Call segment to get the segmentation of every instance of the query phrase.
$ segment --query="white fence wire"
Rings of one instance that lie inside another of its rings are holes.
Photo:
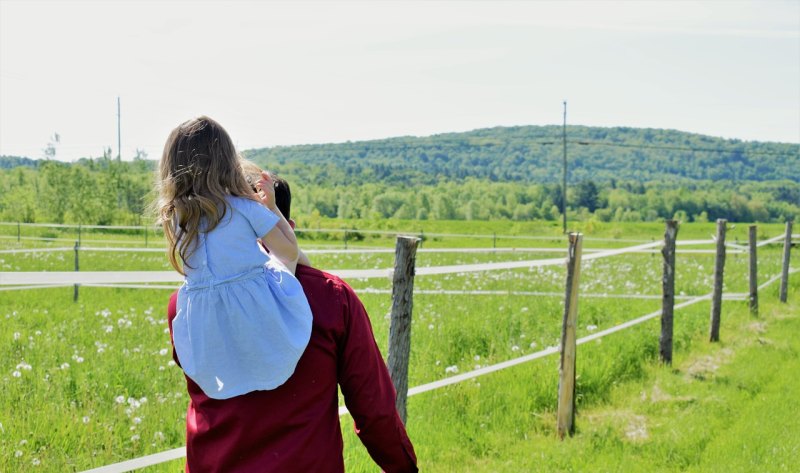
[[[40,272],[0,272],[0,286],[0,290],[25,289],[66,286],[77,284],[99,287],[122,287],[142,289],[175,289],[183,277],[173,271],[136,271],[118,272],[110,271],[58,272]],[[564,257],[534,260],[438,266],[417,268],[416,275],[421,276],[540,267],[564,264]],[[559,352],[559,347],[553,346],[537,352],[422,385],[410,388],[408,392],[410,396],[444,387],[508,368]],[[121,473],[181,458],[186,455],[185,446],[171,450],[89,470],[84,473]],[[639,252],[655,252],[664,242],[656,241],[624,248],[588,250],[583,261]],[[657,317],[662,313],[658,310],[621,324],[578,339],[577,344],[583,344],[637,325]],[[328,272],[345,279],[391,278],[392,268],[366,270],[332,270]],[[560,293],[544,293],[529,291],[433,291],[414,291],[421,294],[450,294],[489,295],[506,294],[540,296],[564,296]],[[165,251],[157,248],[82,248],[87,251]],[[710,299],[711,294],[706,294],[675,305],[676,310]],[[585,294],[586,297],[660,298],[662,296],[631,295]],[[684,240],[676,243],[680,246],[710,245],[714,240]],[[758,243],[758,247],[782,241],[784,234]],[[746,294],[728,294],[725,298],[735,300],[746,300]],[[762,289],[779,280],[781,276],[775,276],[758,287]],[[738,252],[746,253],[748,248],[738,245],[728,245]],[[38,251],[66,251],[74,248],[51,248]],[[390,253],[392,249],[359,250],[385,253]],[[469,249],[473,252],[489,252],[497,249]],[[503,249],[500,251],[521,251],[542,249]],[[347,414],[346,407],[339,407],[339,415]],[[23,252],[29,250],[5,250],[1,253]],[[358,250],[341,250],[336,253],[350,253]],[[364,290],[368,292],[391,292],[383,290]],[[141,283],[174,283],[169,285]],[[464,248],[449,251],[464,252]],[[443,251],[421,249],[420,251]],[[792,274],[798,271],[793,269]]]

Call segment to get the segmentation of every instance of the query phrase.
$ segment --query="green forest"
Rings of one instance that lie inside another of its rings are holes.
[[[561,126],[525,126],[493,128],[423,137],[403,137],[370,141],[243,150],[243,155],[289,180],[294,192],[293,215],[306,217],[465,220],[560,220],[563,196],[562,179],[565,144]],[[566,130],[566,152],[568,164],[567,209],[571,220],[626,221],[652,221],[673,217],[686,222],[724,218],[740,222],[775,222],[800,216],[800,144],[735,141],[672,130],[570,126]],[[5,156],[0,157],[0,221],[96,224],[145,224],[154,218],[146,212],[153,196],[155,161],[140,155],[133,161],[117,161],[107,156],[96,158],[87,157],[72,163]]]

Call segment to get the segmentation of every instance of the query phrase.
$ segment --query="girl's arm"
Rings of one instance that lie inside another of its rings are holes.
[[[274,182],[271,176],[266,172],[262,172],[262,179],[255,185],[259,190],[259,198],[265,206],[279,217],[278,223],[265,235],[261,239],[272,255],[279,259],[291,272],[295,271],[299,253],[296,237],[290,225],[278,208],[275,201],[274,188]]]

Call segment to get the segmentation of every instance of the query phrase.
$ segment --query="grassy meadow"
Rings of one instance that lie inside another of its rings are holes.
[[[719,464],[732,471],[786,471],[800,450],[800,429],[779,413],[798,409],[797,402],[781,394],[798,391],[800,310],[796,296],[800,277],[791,277],[790,304],[777,304],[777,283],[761,292],[762,317],[751,319],[744,301],[724,301],[720,344],[707,344],[709,303],[705,301],[675,312],[675,364],[670,368],[657,364],[659,324],[657,319],[578,347],[577,435],[564,443],[554,439],[558,357],[552,356],[410,398],[408,426],[423,471],[677,471],[716,471]],[[78,302],[72,302],[73,287],[0,292],[0,471],[79,471],[174,448],[183,445],[187,397],[182,374],[172,361],[165,317],[168,290],[82,287]],[[409,386],[415,386],[558,345],[563,307],[565,265],[416,277]],[[405,232],[424,236],[417,267],[488,262],[563,258],[566,240],[554,223],[354,221],[299,221],[301,246],[309,250],[314,265],[322,269],[391,268],[394,253],[334,252],[323,250],[344,249],[347,228],[347,248],[393,248],[393,237],[369,231]],[[578,337],[602,330],[660,308],[661,255],[653,252],[626,254],[583,263]],[[1,271],[73,271],[75,228],[21,227],[18,242],[16,226],[0,226],[0,250],[70,247],[68,251],[0,254]],[[589,222],[578,225],[586,236],[585,249],[616,248],[660,240],[664,224],[603,224]],[[80,251],[80,268],[85,271],[169,270],[163,252],[112,252],[85,249]],[[675,294],[684,299],[711,291],[714,256],[709,253],[678,253]],[[350,279],[371,317],[378,343],[386,356],[391,282],[387,279]],[[144,247],[145,239],[141,232],[80,230],[83,247]],[[350,417],[342,418],[348,472],[377,471],[353,432]],[[744,293],[747,289],[747,254],[729,253],[726,268],[726,293]],[[759,248],[759,282],[780,272],[780,244]],[[678,238],[709,240],[715,224],[682,225]],[[759,225],[759,239],[781,235],[783,225]],[[728,241],[747,242],[747,224],[730,229]],[[182,471],[182,460],[145,469],[153,472]],[[434,252],[450,248],[486,248],[483,252]],[[148,234],[148,248],[163,245],[154,233]]]

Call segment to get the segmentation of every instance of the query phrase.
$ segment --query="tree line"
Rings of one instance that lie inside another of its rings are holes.
[[[405,137],[354,143],[284,147],[244,151],[245,156],[288,179],[294,189],[294,214],[312,217],[462,220],[560,220],[563,206],[561,127],[528,127],[497,128],[419,138]],[[580,127],[568,127],[569,182],[567,192],[567,210],[571,219],[609,221],[650,221],[673,217],[686,222],[726,218],[733,221],[780,221],[800,215],[800,145],[775,143],[739,142],[668,130]],[[114,160],[109,153],[102,157],[81,159],[73,163],[0,156],[0,219],[6,221],[96,224],[137,224],[153,221],[146,209],[154,197],[155,161],[139,158],[131,162]]]
[[[291,176],[285,176],[293,187],[293,213],[297,215],[342,218],[378,218],[456,220],[560,220],[563,192],[560,184],[526,184],[515,182],[494,182],[487,179],[467,178],[460,182],[453,181],[417,185],[377,182],[358,185],[316,185]],[[0,171],[0,218],[4,221],[94,224],[138,224],[153,221],[146,209],[154,197],[153,161],[135,163],[110,160],[85,160],[70,164],[49,161],[41,162],[37,168],[20,167]],[[667,218],[677,218],[683,221],[701,221],[726,218],[732,221],[779,221],[800,216],[800,184],[789,180],[739,183],[704,181],[618,181],[598,182],[587,180],[568,186],[567,205],[571,219],[609,221],[652,221]]]

